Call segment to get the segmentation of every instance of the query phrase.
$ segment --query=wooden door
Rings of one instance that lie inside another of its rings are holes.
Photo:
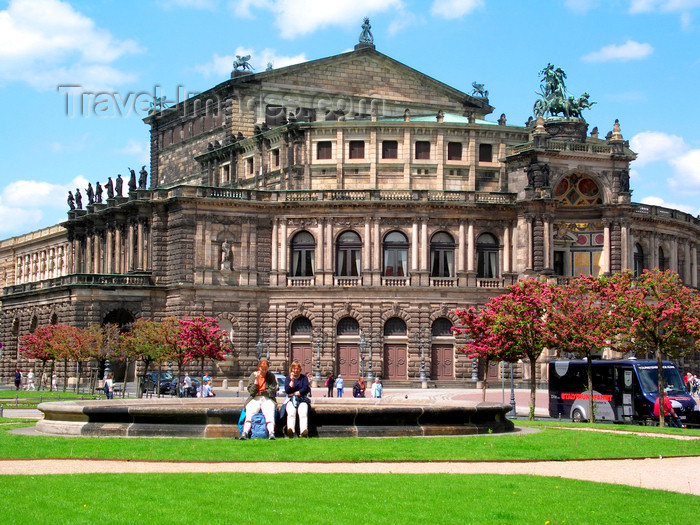
[[[343,344],[338,344],[337,351],[338,359],[337,364],[338,368],[337,373],[341,374],[348,380],[358,378],[360,373],[359,353],[358,344],[345,343]]]
[[[315,371],[313,367],[313,353],[311,343],[293,343],[292,346],[291,355],[292,361],[296,360],[300,361],[302,368],[302,373],[306,374],[307,373]]]
[[[407,379],[407,354],[406,345],[402,344],[386,344],[384,347],[384,379],[389,380],[403,380]]]
[[[453,345],[449,344],[434,344],[431,349],[431,365],[430,378],[434,380],[450,380],[454,378],[454,354]]]

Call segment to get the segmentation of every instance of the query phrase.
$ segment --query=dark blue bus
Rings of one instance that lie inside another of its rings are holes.
[[[622,423],[641,423],[653,417],[653,407],[658,395],[658,369],[656,360],[592,360],[593,380],[593,393],[595,420]],[[589,399],[587,369],[587,362],[583,360],[555,360],[549,362],[549,411],[551,417],[566,418],[575,421],[584,421],[589,419]],[[671,361],[663,361],[663,380],[667,387],[665,395],[670,398],[675,411],[684,423],[697,424],[699,414],[696,402],[687,392],[680,372]]]

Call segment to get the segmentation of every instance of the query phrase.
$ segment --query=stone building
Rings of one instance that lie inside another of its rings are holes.
[[[126,326],[138,318],[203,315],[215,317],[230,336],[230,358],[211,369],[217,377],[238,378],[250,372],[260,355],[269,355],[273,369],[283,371],[295,357],[313,374],[378,375],[389,381],[418,382],[422,373],[437,384],[461,384],[498,370],[485,371],[456,350],[451,309],[482,304],[523,276],[544,275],[554,279],[652,267],[676,269],[687,285],[697,287],[700,220],[679,211],[632,203],[628,167],[635,158],[616,123],[604,139],[581,118],[541,117],[524,125],[507,124],[505,115],[488,120],[494,109],[478,84],[471,95],[454,89],[377,51],[371,41],[360,42],[352,52],[259,73],[249,73],[245,59],[236,64],[229,80],[168,108],[156,106],[145,120],[150,127],[150,183],[144,170],[107,198],[70,211],[63,225],[2,241],[0,257],[3,278],[0,375],[8,380],[16,365],[27,367],[18,354],[18,338],[37,326],[50,323],[87,324],[113,322]],[[529,367],[515,367],[520,378]]]

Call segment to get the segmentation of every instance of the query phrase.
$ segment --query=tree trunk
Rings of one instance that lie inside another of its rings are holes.
[[[51,366],[49,376],[49,391],[53,393],[53,377],[55,370],[55,359],[54,359]]]
[[[658,374],[658,378],[659,402],[659,424],[660,428],[663,428],[665,424],[664,410],[665,392],[664,388],[663,371],[662,355],[660,347],[657,342],[656,351],[657,368]]]
[[[536,359],[530,357],[530,372],[531,376],[530,380],[531,384],[530,400],[529,413],[529,419],[530,421],[534,420],[535,416],[536,394]]]
[[[488,376],[489,360],[490,359],[486,358],[484,364],[484,371],[482,385],[482,402],[486,402],[486,392],[487,390]]]
[[[77,395],[79,392],[80,375],[81,369],[81,365],[80,361],[76,361],[76,380],[75,391]]]
[[[121,397],[124,398],[125,396],[126,389],[127,385],[128,374],[129,360],[128,355],[125,359],[125,371],[122,389],[122,393]]]
[[[182,377],[182,363],[180,360],[178,363],[178,374],[176,382],[176,388],[177,396],[181,398],[180,391],[180,382],[183,378]]]
[[[594,401],[593,394],[593,384],[592,379],[593,375],[592,366],[592,358],[589,352],[587,356],[587,377],[588,381],[589,401],[589,421],[591,424],[595,423]]]
[[[68,359],[64,359],[64,379],[63,392],[66,392],[67,390],[68,369],[67,362],[68,364]]]
[[[39,382],[38,390],[41,391],[43,386],[42,383],[46,364],[46,360],[42,360],[42,365],[39,377],[39,379],[38,384]]]

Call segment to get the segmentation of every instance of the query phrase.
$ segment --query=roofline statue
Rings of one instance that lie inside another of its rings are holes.
[[[596,103],[589,100],[590,95],[585,93],[577,99],[573,96],[568,95],[565,84],[566,74],[561,68],[555,68],[550,62],[546,67],[539,72],[542,83],[538,94],[541,98],[534,103],[533,110],[533,115],[554,116],[561,113],[565,118],[582,118],[582,111],[591,107]]]
[[[251,71],[255,69],[250,65],[249,59],[250,60],[252,55],[247,55],[243,56],[239,55],[236,55],[236,59],[233,62],[233,67],[234,71],[239,71],[239,70],[243,71],[247,70]]]
[[[373,36],[371,32],[371,27],[370,22],[368,17],[363,18],[362,31],[359,37],[359,44],[373,44]]]

